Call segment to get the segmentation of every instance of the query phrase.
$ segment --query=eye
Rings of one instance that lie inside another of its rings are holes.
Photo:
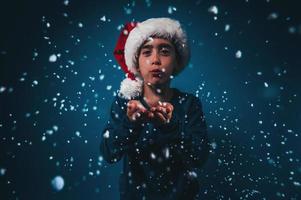
[[[163,48],[160,50],[161,54],[166,56],[170,55],[170,49],[166,48]]]
[[[142,53],[142,55],[146,56],[150,56],[151,54],[151,50],[143,50]]]

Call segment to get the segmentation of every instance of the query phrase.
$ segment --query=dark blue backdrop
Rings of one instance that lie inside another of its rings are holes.
[[[186,1],[156,1],[152,0],[138,1],[60,1],[10,1],[10,3],[1,3],[0,14],[1,37],[0,50],[0,199],[118,199],[118,179],[122,164],[109,165],[104,162],[99,152],[101,130],[108,117],[109,107],[124,75],[113,58],[112,52],[120,32],[121,25],[130,20],[140,21],[152,17],[171,17],[180,21],[187,31],[192,49],[192,58],[190,64],[183,73],[173,80],[173,86],[196,95],[202,100],[209,129],[209,134],[212,146],[209,160],[198,176],[202,184],[200,199],[299,199],[301,191],[300,136],[301,121],[300,86],[300,69],[301,21],[297,1],[256,1],[252,0],[226,1],[208,1],[204,0]],[[54,187],[53,182],[58,175],[64,182],[63,188]]]

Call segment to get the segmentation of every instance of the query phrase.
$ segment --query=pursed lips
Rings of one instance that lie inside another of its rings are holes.
[[[157,77],[160,78],[164,75],[163,74],[162,70],[158,69],[154,69],[156,70],[152,70],[150,71],[153,77]]]

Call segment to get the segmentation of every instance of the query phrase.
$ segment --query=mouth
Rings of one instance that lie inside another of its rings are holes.
[[[152,76],[152,77],[157,78],[162,78],[164,73],[160,70],[158,69],[150,71]]]

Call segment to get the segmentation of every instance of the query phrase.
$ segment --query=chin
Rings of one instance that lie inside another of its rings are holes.
[[[152,85],[157,86],[164,85],[168,83],[167,81],[163,80],[156,80],[158,81],[154,81],[150,82]]]
[[[156,78],[152,77],[153,78],[149,78],[146,82],[147,83],[149,83],[154,86],[158,86],[163,85],[168,83],[168,80],[167,80],[163,78],[164,79],[160,78]]]

